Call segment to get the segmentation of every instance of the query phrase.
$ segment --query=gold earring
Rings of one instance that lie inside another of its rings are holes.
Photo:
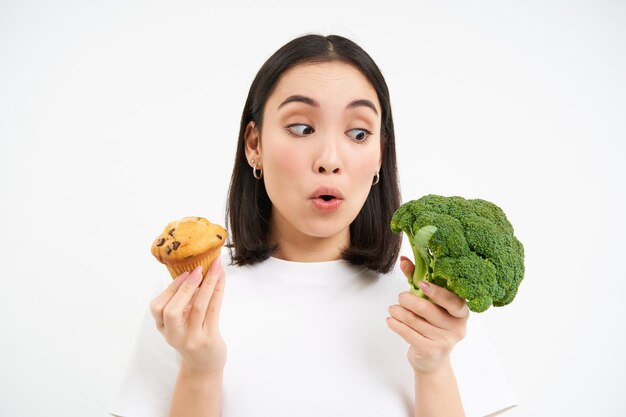
[[[253,160],[250,162],[254,164],[254,165],[252,169],[253,175],[255,179],[259,180],[262,178],[263,174],[263,170],[261,169],[259,169],[259,174],[257,174],[257,165],[255,161]]]

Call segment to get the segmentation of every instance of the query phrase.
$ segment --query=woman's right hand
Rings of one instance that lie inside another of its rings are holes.
[[[203,281],[201,267],[197,267],[192,273],[185,272],[179,276],[160,294],[151,301],[150,308],[158,329],[165,338],[168,344],[174,347],[181,355],[181,369],[198,374],[209,374],[223,371],[226,361],[226,345],[219,332],[219,315],[224,291],[225,275],[220,256],[212,264],[209,271]]]

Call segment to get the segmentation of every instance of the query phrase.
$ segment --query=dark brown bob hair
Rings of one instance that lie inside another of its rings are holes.
[[[394,234],[390,228],[390,219],[401,202],[397,171],[394,131],[388,88],[381,72],[371,57],[360,47],[349,39],[336,35],[307,34],[292,40],[276,51],[263,65],[252,82],[242,114],[235,161],[228,193],[225,222],[231,235],[227,244],[233,265],[251,265],[266,259],[278,249],[277,245],[269,246],[267,239],[272,205],[265,188],[264,179],[258,180],[254,178],[245,154],[245,131],[249,122],[254,121],[260,132],[262,127],[264,107],[282,73],[299,64],[320,63],[334,61],[341,61],[352,65],[361,71],[376,91],[381,107],[381,142],[382,160],[379,183],[373,186],[361,210],[349,227],[351,245],[342,251],[342,258],[352,264],[365,266],[380,273],[388,273],[393,269],[400,249],[402,236]]]

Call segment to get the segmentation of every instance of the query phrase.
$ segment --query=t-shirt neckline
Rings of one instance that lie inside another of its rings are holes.
[[[287,284],[296,285],[309,285],[322,286],[343,284],[358,280],[360,275],[369,268],[362,265],[353,265],[342,259],[329,261],[315,262],[299,262],[284,260],[272,256],[260,263],[259,267],[265,269],[263,276],[272,277]]]

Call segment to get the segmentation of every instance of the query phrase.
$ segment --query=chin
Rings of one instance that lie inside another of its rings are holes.
[[[334,218],[328,218],[324,219],[322,218],[312,219],[304,224],[301,223],[302,227],[298,227],[302,233],[319,238],[328,238],[336,235],[349,228],[350,222],[348,222],[344,219]]]

